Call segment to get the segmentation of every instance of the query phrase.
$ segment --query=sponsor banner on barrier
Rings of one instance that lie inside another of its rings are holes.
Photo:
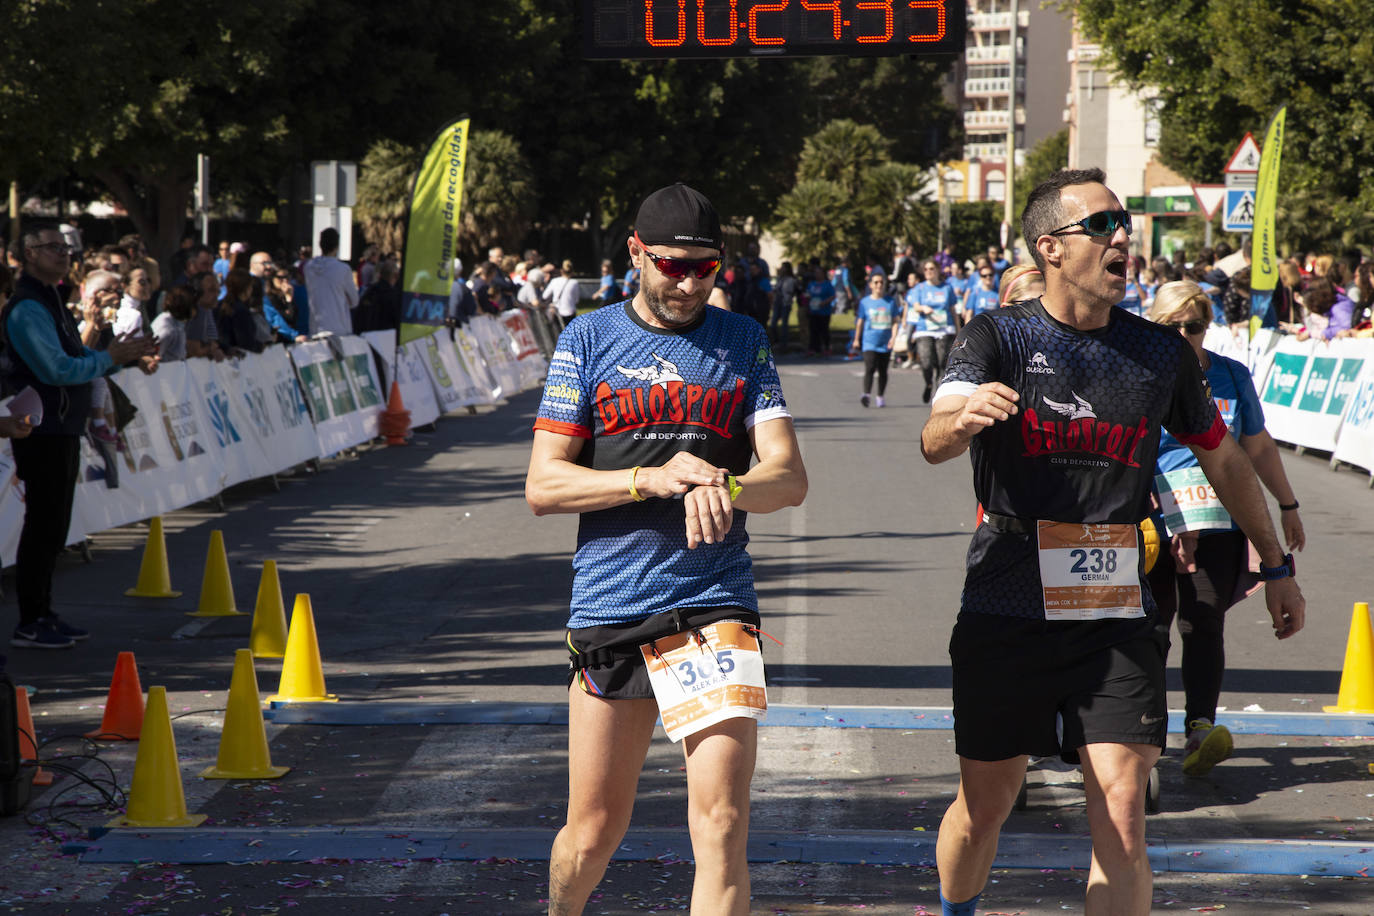
[[[1357,466],[1374,473],[1374,371],[1366,371],[1357,383],[1349,402],[1333,456],[1337,459]]]
[[[1268,430],[1276,440],[1307,448],[1334,453],[1342,426],[1342,419],[1355,396],[1361,380],[1374,366],[1374,343],[1364,340],[1309,341],[1301,342],[1287,338],[1278,345],[1268,375],[1260,391]]]
[[[379,417],[383,403],[368,343],[357,337],[337,337],[323,341],[312,341],[296,345],[293,351],[293,360],[313,416],[321,454],[329,455],[377,437]]]
[[[469,325],[483,358],[506,397],[514,396],[522,390],[520,371],[511,348],[508,334],[499,320],[491,315],[479,315]]]
[[[424,361],[422,340],[413,340],[398,348],[396,344],[397,331],[392,330],[366,332],[362,336],[382,360],[382,388],[389,399],[393,379],[398,382],[404,408],[410,412],[410,424],[412,428],[434,422],[442,413]]]
[[[546,374],[547,365],[541,352],[530,324],[530,316],[522,310],[515,309],[504,312],[499,319],[510,338],[510,350],[515,359],[519,374],[521,390],[527,390],[539,384]]]
[[[486,395],[485,403],[495,403],[508,393],[513,393],[503,388],[485,357],[477,338],[471,329],[477,321],[474,320],[455,330],[454,343],[457,354],[475,383]]]
[[[458,343],[457,336],[452,337],[444,330],[415,343],[423,345],[424,364],[435,394],[445,412],[473,405],[494,403],[496,399],[489,384],[478,383],[476,372],[486,377],[485,369],[478,363],[469,362],[465,357]]]

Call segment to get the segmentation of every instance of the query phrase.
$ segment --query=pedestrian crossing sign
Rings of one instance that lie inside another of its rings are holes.
[[[1255,205],[1255,188],[1227,188],[1223,221],[1223,232],[1253,232]]]

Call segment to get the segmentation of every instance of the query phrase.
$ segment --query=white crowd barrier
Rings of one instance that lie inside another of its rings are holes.
[[[539,384],[547,368],[523,313],[514,310],[500,317],[478,316],[452,336],[442,327],[397,349],[395,331],[313,341],[217,363],[201,359],[169,363],[149,377],[136,370],[122,370],[113,377],[138,410],[123,432],[125,447],[118,455],[118,487],[107,487],[104,461],[85,439],[68,543],[78,543],[88,534],[169,512],[208,498],[237,483],[268,476],[376,438],[394,372],[413,426],[428,424],[448,412],[471,405],[490,404]],[[0,438],[0,566],[13,565],[23,518],[23,484],[16,478],[10,440]],[[379,379],[374,349],[386,368]]]

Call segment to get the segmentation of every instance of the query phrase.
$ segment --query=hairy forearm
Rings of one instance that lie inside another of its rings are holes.
[[[928,463],[937,464],[959,456],[967,450],[973,435],[961,431],[957,425],[958,413],[935,413],[922,430],[921,439],[922,455]]]

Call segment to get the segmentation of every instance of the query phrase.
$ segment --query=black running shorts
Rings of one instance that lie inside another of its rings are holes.
[[[565,640],[570,656],[568,679],[569,686],[576,683],[589,695],[610,699],[654,698],[647,670],[638,646],[685,630],[725,620],[731,620],[759,626],[759,616],[755,612],[736,607],[680,608],[676,620],[672,611],[658,613],[637,621],[566,630]],[[591,663],[579,668],[579,659]]]
[[[1023,754],[1061,757],[1071,763],[1078,763],[1077,749],[1088,743],[1142,743],[1164,747],[1167,729],[1165,670],[1167,643],[1149,619],[1056,622],[968,612],[958,618],[949,645],[952,666],[956,751],[963,758],[994,762]],[[1056,713],[1062,716],[1062,737],[1057,730]]]

